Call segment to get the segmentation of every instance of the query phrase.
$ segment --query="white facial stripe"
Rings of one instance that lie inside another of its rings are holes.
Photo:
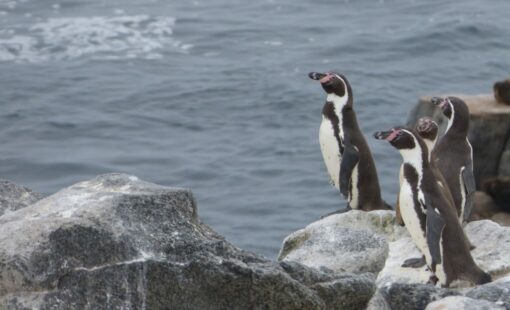
[[[451,111],[451,116],[448,120],[448,123],[447,128],[445,132],[445,135],[448,132],[452,125],[455,117],[455,112],[452,104],[448,98],[448,103],[450,107]]]
[[[429,163],[431,160],[431,154],[437,140],[437,138],[434,140],[424,139],[424,141],[427,147],[428,151],[428,157]]]

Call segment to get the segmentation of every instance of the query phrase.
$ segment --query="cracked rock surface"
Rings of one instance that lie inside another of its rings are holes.
[[[13,211],[0,216],[0,309],[364,309],[375,291],[375,276],[371,273],[358,275],[331,271],[323,272],[292,262],[280,264],[253,253],[238,249],[198,219],[196,205],[191,192],[184,189],[164,187],[142,181],[135,177],[121,174],[109,174],[73,185],[41,200],[37,197]],[[7,204],[8,209],[15,205],[17,199],[11,199],[11,206]]]

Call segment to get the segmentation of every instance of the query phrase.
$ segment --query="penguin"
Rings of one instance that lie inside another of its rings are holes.
[[[415,129],[424,141],[426,145],[429,152],[429,163],[430,161],[430,156],[431,152],[434,147],[438,137],[438,132],[439,126],[429,117],[423,117],[418,120],[416,124]],[[396,218],[398,225],[405,226],[400,214],[399,201],[399,194],[397,195],[396,214]],[[450,197],[452,196],[440,172],[436,169],[438,174],[439,172],[438,178],[441,178],[441,181],[443,181],[443,186],[446,186],[447,193],[444,193]],[[403,163],[400,168],[399,179],[399,183],[401,187],[403,180]]]
[[[504,81],[497,82],[493,85],[493,89],[494,95],[496,101],[503,104],[510,105],[510,79],[508,79]]]
[[[465,280],[477,284],[484,284],[492,281],[491,276],[479,268],[474,261],[470,253],[465,235],[459,222],[456,211],[442,191],[438,180],[430,165],[427,146],[418,133],[413,129],[401,127],[395,127],[388,131],[381,131],[374,134],[375,139],[387,141],[401,153],[404,163],[404,178],[400,191],[400,205],[402,217],[413,240],[424,256],[427,264],[433,274],[429,280],[434,284],[438,282],[444,287],[448,287],[454,280]]]
[[[448,119],[447,129],[444,135],[438,142],[432,152],[432,159],[443,175],[447,183],[453,198],[458,215],[462,222],[466,222],[470,215],[473,205],[473,199],[476,186],[473,169],[473,149],[467,137],[469,126],[469,110],[465,102],[456,97],[451,97],[443,98],[435,97],[431,100],[434,105],[441,107],[443,113]]]
[[[382,209],[392,209],[381,198],[380,186],[374,161],[367,143],[358,126],[356,114],[353,108],[353,94],[351,86],[344,75],[337,73],[322,73],[313,72],[308,75],[312,80],[318,80],[327,94],[327,98],[322,111],[322,121],[319,132],[319,142],[324,161],[332,183],[348,201],[348,207],[344,212],[353,209],[368,211]]]

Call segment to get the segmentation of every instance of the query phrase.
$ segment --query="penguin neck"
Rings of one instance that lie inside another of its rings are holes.
[[[437,140],[437,135],[433,140],[429,139],[424,139],[424,141],[427,147],[428,153],[427,151],[428,156],[428,160],[430,164],[431,160],[431,157],[432,151],[435,145]]]
[[[469,124],[469,116],[467,117],[467,121],[460,119],[453,110],[451,116],[448,120],[447,128],[446,129],[445,136],[456,137],[466,137],[467,135]]]
[[[340,118],[340,113],[341,115],[343,109],[350,106],[348,104],[350,101],[350,96],[348,95],[341,97],[333,93],[331,93],[327,95],[327,100],[328,102],[332,102],[334,107],[335,107],[335,112]]]
[[[408,164],[414,167],[420,176],[420,178],[421,178],[423,170],[423,166],[427,163],[427,160],[424,160],[423,153],[421,149],[417,147],[416,147],[412,149],[403,149],[399,150],[402,156],[404,164]],[[428,159],[428,156],[424,158]]]

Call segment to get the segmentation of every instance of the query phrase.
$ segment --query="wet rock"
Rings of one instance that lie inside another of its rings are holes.
[[[8,213],[28,206],[43,198],[43,194],[36,193],[29,189],[6,180],[0,180],[0,216],[6,213]]]
[[[385,237],[378,235],[375,231],[382,232],[386,230],[393,232],[394,228],[394,211],[377,211],[371,212],[351,211],[346,213],[332,215],[311,224],[301,230],[297,231],[286,237],[278,258],[281,261],[295,261],[320,270],[325,269],[340,272],[348,272],[359,273],[370,272],[377,273],[383,268],[388,252],[388,244]]]
[[[510,106],[497,103],[492,95],[483,95],[481,96],[457,96],[464,100],[469,107],[471,116],[470,121],[470,128],[468,137],[473,147],[474,167],[475,177],[477,184],[477,188],[480,188],[481,182],[487,178],[497,176],[507,176],[510,169],[510,160],[506,160],[510,154]],[[430,97],[422,97],[410,114],[408,118],[408,125],[413,125],[420,117],[429,116],[433,118],[440,126],[440,135],[444,134],[447,122],[439,109],[430,103]]]
[[[481,300],[485,300],[496,303],[499,305],[503,305],[507,310],[510,310],[510,278],[506,278],[508,279],[503,279],[490,283],[476,287],[472,289],[465,294],[468,297],[475,299]]]
[[[442,310],[446,309],[467,310],[505,310],[505,307],[494,303],[483,300],[476,300],[471,298],[460,296],[450,296],[431,303],[427,305],[426,310]]]
[[[419,284],[412,284],[392,283],[379,288],[380,292],[387,302],[392,310],[423,310],[430,303],[448,296],[459,295],[460,293],[450,289],[439,288],[431,285]]]
[[[133,176],[110,174],[76,184],[25,208],[0,216],[0,308],[23,309],[84,309],[264,309],[333,309],[339,305],[354,309],[364,309],[375,289],[373,278],[365,275],[326,274],[297,264],[283,266],[258,255],[238,249],[198,220],[195,201],[189,190],[164,187],[142,181]],[[343,300],[351,297],[354,290],[361,292],[355,301]]]

